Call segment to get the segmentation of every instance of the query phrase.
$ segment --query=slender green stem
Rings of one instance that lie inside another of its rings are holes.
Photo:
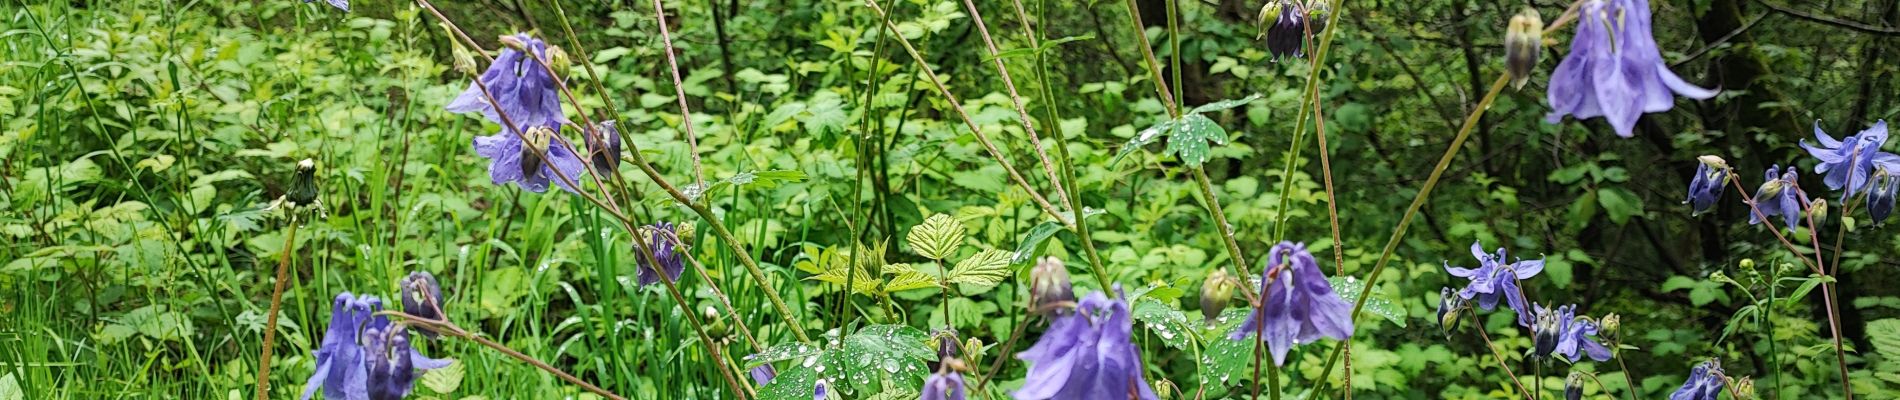
[[[1366,286],[1359,293],[1352,312],[1352,319],[1356,320],[1363,308],[1372,288],[1377,287],[1378,279],[1402,240],[1411,222],[1428,199],[1433,190],[1479,121],[1509,81],[1508,76],[1500,76],[1491,86],[1489,90],[1465,120],[1462,126],[1405,212],[1384,247],[1373,268],[1366,279]],[[1333,366],[1343,350],[1342,345],[1332,352],[1320,373],[1315,378],[1315,389],[1312,393],[1320,393],[1324,388]]]
[[[1482,321],[1478,320],[1477,312],[1473,311],[1468,313],[1471,317],[1473,322],[1473,326],[1479,333],[1481,338],[1485,343],[1492,354],[1497,364],[1511,380],[1521,393],[1525,393],[1528,397],[1529,392],[1521,382],[1509,366],[1493,341],[1489,338]]]
[[[376,312],[377,315],[398,317],[402,319],[401,323],[446,336],[470,340],[552,374],[563,380],[581,387],[593,393],[610,399],[621,400],[625,398],[576,377],[537,359],[477,334],[468,331],[449,321],[423,318],[400,311],[386,310]]]
[[[270,303],[259,362],[259,368],[257,376],[257,400],[268,400],[269,376],[278,317],[282,302],[282,294],[286,288],[289,267],[295,248],[295,239],[298,226],[297,210],[293,208],[288,210],[291,215],[285,236],[285,243],[282,248]]]

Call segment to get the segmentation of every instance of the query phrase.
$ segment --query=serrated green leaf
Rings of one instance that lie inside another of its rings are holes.
[[[1124,157],[1145,146],[1159,140],[1173,131],[1177,123],[1175,119],[1166,119],[1140,131],[1120,148],[1110,162],[1111,167],[1117,165]]]
[[[1363,309],[1386,318],[1402,328],[1407,326],[1405,320],[1406,312],[1380,288],[1374,288],[1364,305]],[[1359,294],[1365,287],[1364,281],[1351,276],[1346,277],[1333,277],[1327,278],[1334,290],[1344,300],[1349,303],[1356,302]]]
[[[936,277],[917,271],[908,264],[891,264],[883,267],[881,273],[892,276],[883,288],[886,293],[892,293],[911,290],[940,287],[937,281]]]
[[[824,347],[798,342],[793,342],[771,346],[758,353],[744,357],[746,367],[750,368],[775,362],[805,358],[818,355],[824,352]]]
[[[1229,141],[1225,130],[1212,120],[1200,114],[1188,114],[1177,122],[1168,137],[1168,143],[1164,154],[1173,154],[1190,168],[1198,168],[1209,159],[1211,148],[1210,143],[1224,145]]]
[[[965,228],[961,222],[948,215],[939,213],[931,216],[922,223],[912,228],[905,238],[915,252],[933,260],[942,260],[955,252],[965,237]]]
[[[1230,109],[1244,105],[1260,99],[1264,96],[1257,93],[1238,99],[1228,99],[1205,104],[1194,108],[1189,112],[1193,114],[1221,111]]]
[[[451,360],[450,364],[442,368],[427,370],[421,378],[423,385],[438,394],[449,394],[457,390],[463,381],[465,374],[465,364],[459,360]]]
[[[952,283],[992,286],[1000,283],[1009,277],[1010,273],[1009,268],[1012,253],[993,249],[987,249],[960,262],[950,271],[945,280]]]

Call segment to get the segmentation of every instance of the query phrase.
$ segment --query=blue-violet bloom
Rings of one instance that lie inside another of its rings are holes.
[[[1260,292],[1264,298],[1261,308],[1256,308],[1229,338],[1237,340],[1257,333],[1270,349],[1275,365],[1284,365],[1286,354],[1294,344],[1314,342],[1323,337],[1345,340],[1353,334],[1352,304],[1339,297],[1313,257],[1305,248],[1303,243],[1282,242],[1271,248],[1267,270],[1263,274]],[[1277,270],[1278,274],[1269,276],[1265,274]]]
[[[1698,167],[1688,189],[1688,196],[1684,203],[1692,205],[1692,216],[1706,212],[1714,206],[1721,196],[1727,184],[1731,174],[1726,162],[1722,158],[1711,155],[1698,156]]]
[[[1881,120],[1868,129],[1839,140],[1834,139],[1822,130],[1817,119],[1814,125],[1814,136],[1820,147],[1814,146],[1802,139],[1799,145],[1819,161],[1813,171],[1824,175],[1823,181],[1830,189],[1839,190],[1844,188],[1843,201],[1860,192],[1867,182],[1876,164],[1900,169],[1900,156],[1879,151],[1889,136],[1885,121]]]
[[[921,391],[920,400],[966,400],[964,378],[957,371],[946,371],[933,374],[928,377]]]
[[[358,297],[346,292],[337,295],[333,300],[329,325],[319,347],[314,353],[316,364],[315,372],[308,378],[301,399],[309,400],[321,386],[326,400],[346,400],[361,399],[365,389],[367,373],[364,368],[364,352],[357,342],[357,335],[360,328],[367,323],[375,309],[380,308],[380,301],[373,296]]]
[[[1900,195],[1900,176],[1896,176],[1884,167],[1877,167],[1873,175],[1867,198],[1867,209],[1874,223],[1879,224],[1890,216],[1895,204],[1896,195]]]
[[[1709,360],[1695,366],[1686,382],[1677,390],[1670,395],[1669,400],[1716,400],[1719,396],[1724,385],[1723,371],[1718,361],[1714,360]]]
[[[1699,100],[1713,97],[1717,91],[1694,86],[1668,69],[1652,36],[1651,12],[1648,0],[1585,0],[1579,9],[1579,18],[1569,54],[1562,60],[1550,79],[1547,97],[1553,111],[1546,116],[1549,123],[1558,123],[1566,115],[1581,119],[1602,116],[1611,124],[1617,134],[1624,137],[1632,136],[1635,123],[1643,113],[1661,112],[1672,109],[1675,94]]]
[[[1808,202],[1807,196],[1798,187],[1798,173],[1793,165],[1783,171],[1777,163],[1765,172],[1765,181],[1758,189],[1753,199],[1754,206],[1760,213],[1751,213],[1750,225],[1761,223],[1764,217],[1782,216],[1788,229],[1796,230],[1802,213],[1801,205]]]
[[[1073,312],[1051,316],[1050,326],[1036,344],[1015,357],[1031,363],[1025,382],[1012,396],[1018,400],[1069,399],[1126,399],[1157,400],[1157,395],[1143,378],[1139,349],[1131,342],[1132,320],[1128,304],[1122,300],[1111,300],[1101,291],[1086,295]],[[1117,284],[1114,290],[1121,291]]]
[[[562,110],[557,92],[559,84],[535,58],[527,56],[524,50],[533,52],[537,57],[545,58],[548,50],[546,43],[523,33],[502,37],[508,45],[481,76],[447,106],[448,111],[459,113],[480,112],[487,120],[502,125],[502,131],[494,135],[475,137],[474,144],[477,154],[492,160],[489,168],[491,180],[496,184],[515,183],[530,191],[543,193],[551,182],[571,192],[576,190],[570,182],[577,184],[583,176],[584,168],[578,152],[565,140],[558,140],[562,126],[569,123]]]
[[[1581,361],[1580,354],[1596,361],[1607,361],[1612,355],[1610,350],[1595,338],[1600,330],[1599,324],[1594,320],[1586,316],[1574,316],[1575,305],[1560,306],[1559,319],[1562,324],[1558,332],[1558,339],[1553,354],[1563,356],[1573,363]]]
[[[765,364],[752,368],[749,372],[750,377],[754,380],[756,385],[761,386],[766,385],[774,379],[777,373],[774,367],[770,364]]]
[[[650,235],[646,243],[653,252],[651,257],[660,264],[659,269],[664,270],[667,281],[676,281],[683,271],[684,265],[679,250],[679,240],[672,223],[660,222],[648,226],[644,228]],[[635,258],[639,266],[637,273],[637,281],[641,286],[651,285],[660,282],[660,271],[650,264],[646,257],[636,254]]]
[[[1502,248],[1498,248],[1495,255],[1485,253],[1480,242],[1474,242],[1470,249],[1471,253],[1480,263],[1478,268],[1472,269],[1450,266],[1447,261],[1444,268],[1453,276],[1470,279],[1470,283],[1456,294],[1466,300],[1476,299],[1480,308],[1487,311],[1494,310],[1501,297],[1505,299],[1511,309],[1516,312],[1518,324],[1525,327],[1530,327],[1529,303],[1523,296],[1519,280],[1531,278],[1540,273],[1544,266],[1543,260],[1520,260],[1511,264],[1504,264],[1507,252]]]
[[[348,0],[325,0],[329,5],[339,9],[346,12],[350,12],[350,5]],[[310,3],[316,0],[305,0],[304,3]]]

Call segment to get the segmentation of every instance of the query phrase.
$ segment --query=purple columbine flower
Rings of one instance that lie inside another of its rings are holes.
[[[412,347],[406,327],[394,324],[385,317],[374,317],[359,339],[366,355],[364,359],[368,371],[367,384],[368,398],[372,400],[393,400],[405,398],[412,390],[419,372],[448,366],[452,361],[445,359],[433,359],[423,355]]]
[[[414,271],[399,282],[402,308],[404,312],[420,318],[435,320],[445,320],[444,310],[445,306],[442,290],[438,282],[432,274],[426,271]],[[431,340],[437,338],[436,333],[424,330],[423,335]]]
[[[1689,84],[1671,71],[1664,63],[1651,32],[1651,13],[1648,0],[1586,0],[1579,10],[1579,18],[1570,53],[1563,59],[1551,77],[1547,97],[1553,111],[1546,117],[1549,123],[1559,123],[1565,114],[1580,119],[1602,116],[1612,125],[1618,135],[1630,138],[1636,121],[1643,113],[1660,112],[1673,108],[1673,94],[1700,100],[1714,96],[1716,91]]]
[[[357,332],[369,319],[374,309],[380,308],[380,301],[373,296],[358,297],[346,292],[337,295],[333,300],[329,325],[319,347],[314,353],[316,364],[315,372],[307,379],[301,399],[309,400],[321,386],[326,400],[339,400],[352,399],[351,394],[364,394],[367,374],[363,364],[364,352],[357,342]]]
[[[1696,173],[1691,182],[1688,191],[1688,196],[1684,203],[1692,205],[1692,216],[1702,214],[1713,207],[1722,194],[1730,176],[1730,172],[1725,161],[1719,157],[1711,155],[1706,155],[1698,157],[1699,164]]]
[[[644,231],[651,232],[647,244],[653,252],[652,256],[660,264],[660,268],[666,273],[668,281],[676,281],[683,271],[683,260],[678,252],[679,241],[674,231],[673,223],[660,222],[645,227]],[[645,286],[660,282],[659,271],[649,264],[646,257],[636,254],[635,258],[639,266],[637,274],[637,280],[640,285]]]
[[[1156,394],[1143,378],[1139,349],[1131,342],[1132,322],[1129,306],[1121,300],[1111,300],[1102,291],[1087,294],[1073,312],[1051,316],[1050,327],[1034,346],[1015,356],[1031,363],[1025,382],[1012,396],[1020,400],[1067,399],[1126,399],[1157,400]]]
[[[558,93],[558,81],[533,57],[526,56],[524,49],[545,60],[549,48],[545,43],[524,33],[501,38],[508,45],[481,76],[447,106],[447,110],[456,113],[481,112],[487,120],[503,125],[502,131],[494,135],[475,137],[474,144],[477,154],[490,159],[490,179],[497,184],[514,183],[533,192],[544,192],[550,182],[569,191],[578,190],[568,182],[578,184],[583,175],[583,163],[574,148],[563,140],[558,140],[562,126],[569,123],[561,108]]]
[[[1308,17],[1304,3],[1296,0],[1269,0],[1262,10],[1261,18],[1274,17],[1277,10],[1277,17],[1273,19],[1266,33],[1267,47],[1274,60],[1289,58],[1300,58],[1304,56],[1303,49],[1304,42],[1307,38],[1307,26]],[[1316,34],[1319,29],[1314,29]]]
[[[1889,134],[1884,120],[1880,120],[1870,128],[1837,141],[1820,129],[1818,119],[1814,125],[1814,136],[1820,147],[1812,146],[1803,139],[1799,145],[1820,161],[1814,168],[1815,173],[1824,175],[1824,182],[1830,189],[1839,190],[1844,188],[1843,201],[1859,193],[1869,180],[1869,176],[1877,164],[1900,169],[1900,156],[1879,151]]]
[[[1230,335],[1230,339],[1239,340],[1256,333],[1268,345],[1276,365],[1284,365],[1285,354],[1297,343],[1311,343],[1323,337],[1345,340],[1353,334],[1352,304],[1345,301],[1336,294],[1318,264],[1302,243],[1282,242],[1272,247],[1267,269],[1263,273],[1260,291],[1264,299],[1261,307],[1254,310],[1237,330]],[[1277,268],[1278,274],[1266,276]]]
[[[609,120],[595,124],[594,134],[586,138],[586,146],[589,156],[589,162],[599,175],[605,176],[614,174],[620,162],[622,139],[617,129],[615,121]]]
[[[750,369],[749,374],[758,386],[762,386],[766,385],[775,378],[777,373],[774,367],[770,364],[764,364]]]
[[[1900,195],[1900,177],[1890,173],[1887,167],[1877,167],[1873,174],[1867,197],[1867,209],[1873,221],[1877,224],[1883,223],[1891,213],[1895,205],[1896,195]]]
[[[1670,395],[1669,400],[1717,400],[1725,383],[1722,377],[1723,371],[1718,361],[1714,360],[1709,360],[1695,366],[1686,382],[1677,390]]]
[[[350,12],[350,5],[348,0],[325,0],[328,4],[345,12]],[[316,0],[305,0],[304,3],[310,3]]]
[[[1471,269],[1450,266],[1446,261],[1445,268],[1453,276],[1470,279],[1470,283],[1456,294],[1466,300],[1476,299],[1480,308],[1487,311],[1494,310],[1500,297],[1506,300],[1510,308],[1516,312],[1518,324],[1526,327],[1530,326],[1529,304],[1523,296],[1519,280],[1531,278],[1540,273],[1544,266],[1543,260],[1522,260],[1505,265],[1506,251],[1502,248],[1498,248],[1495,255],[1485,253],[1480,242],[1474,242],[1470,250],[1480,263],[1479,268]]]
[[[1607,361],[1612,355],[1609,349],[1595,339],[1600,329],[1598,323],[1586,316],[1574,315],[1575,305],[1567,305],[1558,308],[1555,316],[1559,324],[1556,332],[1557,338],[1554,349],[1551,354],[1563,356],[1573,363],[1581,361],[1579,350],[1585,356],[1597,361]]]
[[[1797,229],[1802,212],[1801,205],[1808,202],[1807,196],[1798,187],[1798,173],[1792,165],[1783,172],[1777,163],[1765,172],[1765,181],[1758,189],[1753,199],[1754,207],[1761,212],[1751,214],[1750,225],[1761,223],[1764,216],[1782,216],[1788,229],[1792,230]]]
[[[966,400],[964,378],[956,371],[946,371],[933,374],[927,379],[921,391],[920,400]]]

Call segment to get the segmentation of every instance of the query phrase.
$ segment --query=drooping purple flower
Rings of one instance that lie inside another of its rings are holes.
[[[615,121],[609,120],[595,124],[594,134],[586,137],[586,148],[589,155],[589,163],[601,176],[607,176],[615,173],[620,162],[621,144],[622,139],[617,129]]]
[[[1446,261],[1445,268],[1453,276],[1470,279],[1470,283],[1456,294],[1466,300],[1476,299],[1480,308],[1487,311],[1494,310],[1501,296],[1506,300],[1510,308],[1516,312],[1519,326],[1529,327],[1531,320],[1529,304],[1525,299],[1518,280],[1531,278],[1540,273],[1544,266],[1543,260],[1520,260],[1511,264],[1504,264],[1507,252],[1502,248],[1498,248],[1495,255],[1485,253],[1480,242],[1474,242],[1470,249],[1471,253],[1479,262],[1479,268],[1469,269],[1451,266]]]
[[[966,400],[964,379],[957,371],[946,371],[939,373],[935,373],[928,377],[921,391],[920,400]]]
[[[1304,57],[1303,46],[1307,36],[1307,26],[1308,16],[1303,2],[1294,0],[1270,0],[1262,9],[1262,23],[1271,23],[1266,32],[1267,47],[1274,60]],[[1276,17],[1266,21],[1267,17]]]
[[[1783,172],[1778,164],[1773,166],[1765,172],[1765,181],[1758,189],[1753,199],[1754,207],[1761,212],[1751,214],[1750,225],[1761,223],[1763,217],[1782,216],[1788,229],[1792,230],[1797,229],[1802,212],[1801,205],[1808,202],[1807,196],[1798,187],[1798,173],[1792,165]]]
[[[1339,297],[1315,260],[1302,243],[1282,242],[1271,248],[1267,270],[1263,271],[1260,293],[1264,296],[1261,308],[1255,309],[1230,337],[1236,341],[1258,333],[1260,339],[1269,347],[1276,365],[1284,365],[1286,353],[1297,343],[1311,343],[1323,337],[1345,340],[1353,334],[1352,304]],[[1277,274],[1267,275],[1277,270]]]
[[[1874,223],[1881,224],[1891,213],[1895,204],[1896,196],[1900,194],[1900,176],[1896,176],[1884,167],[1877,167],[1872,176],[1867,198],[1867,209]]]
[[[770,364],[764,364],[750,369],[749,374],[758,386],[762,386],[766,385],[775,378],[777,373],[774,367]]]
[[[1669,400],[1717,400],[1725,383],[1722,369],[1718,360],[1709,360],[1695,366],[1686,382],[1677,390],[1670,395]]]
[[[535,58],[528,56],[524,49],[545,60],[548,50],[545,43],[524,33],[503,37],[503,42],[509,44],[479,78],[447,106],[448,111],[459,113],[481,112],[485,119],[504,126],[496,135],[475,137],[474,144],[477,154],[490,159],[490,179],[498,185],[513,182],[530,191],[543,193],[550,182],[572,192],[583,177],[583,162],[570,142],[557,140],[564,125],[569,123],[562,110],[557,92],[559,84]]]
[[[1073,312],[1052,316],[1049,328],[1034,346],[1015,356],[1031,363],[1024,385],[1011,396],[1020,400],[1065,399],[1127,399],[1156,400],[1157,396],[1143,377],[1140,353],[1131,341],[1132,323],[1129,306],[1123,300],[1111,300],[1102,291],[1087,294]],[[1121,291],[1118,284],[1114,290]]]
[[[1698,157],[1699,164],[1696,173],[1691,182],[1688,191],[1688,196],[1684,203],[1692,204],[1692,216],[1701,214],[1712,208],[1723,192],[1731,175],[1725,160],[1712,155]]]
[[[372,296],[357,297],[350,293],[346,292],[337,295],[333,300],[329,325],[319,347],[314,353],[316,364],[315,372],[307,379],[301,399],[309,400],[321,386],[326,400],[343,400],[352,399],[351,394],[358,394],[357,399],[365,390],[367,373],[363,364],[364,352],[357,342],[357,332],[370,318],[373,309],[380,308],[380,301]]]
[[[1440,303],[1436,311],[1437,319],[1443,333],[1450,336],[1450,332],[1456,329],[1460,320],[1459,315],[1469,304],[1468,300],[1455,294],[1451,288],[1441,286]]]
[[[1900,156],[1879,151],[1889,135],[1885,121],[1881,120],[1868,129],[1837,141],[1820,129],[1818,119],[1814,125],[1814,136],[1820,147],[1816,147],[1803,140],[1799,144],[1820,162],[1814,168],[1815,173],[1824,175],[1824,182],[1830,189],[1839,190],[1844,188],[1843,201],[1859,193],[1867,182],[1876,164],[1900,169]]]
[[[1557,340],[1551,354],[1563,356],[1573,363],[1580,361],[1583,355],[1597,361],[1607,361],[1612,355],[1609,349],[1595,338],[1600,328],[1596,321],[1586,316],[1574,316],[1575,304],[1559,307],[1555,317],[1560,324],[1556,332]]]
[[[404,312],[421,318],[435,320],[445,320],[447,316],[443,314],[444,303],[442,290],[438,282],[432,274],[426,271],[414,271],[399,282],[402,308]],[[432,339],[437,337],[434,332],[423,330],[424,337]]]
[[[326,0],[326,3],[345,12],[350,12],[350,5],[348,0]],[[316,0],[305,0],[304,3],[310,3]]]
[[[406,327],[391,323],[386,317],[378,316],[372,319],[369,327],[365,329],[359,339],[366,354],[364,359],[368,373],[367,382],[368,398],[372,400],[395,400],[404,398],[412,391],[416,379],[422,371],[445,367],[452,361],[433,359],[423,355],[412,347]]]
[[[1698,87],[1687,82],[1668,69],[1653,38],[1651,26],[1651,12],[1648,0],[1586,0],[1579,8],[1579,18],[1569,54],[1563,59],[1551,77],[1547,97],[1553,111],[1546,116],[1549,123],[1558,123],[1567,115],[1580,119],[1602,116],[1612,125],[1618,135],[1629,138],[1641,114],[1671,110],[1675,94],[1699,100],[1713,97],[1717,91]]]
[[[660,222],[648,226],[641,230],[649,232],[650,236],[646,243],[653,252],[652,256],[660,265],[667,277],[666,281],[676,281],[683,271],[684,267],[683,260],[678,252],[678,240],[672,223]],[[648,262],[646,257],[636,254],[635,258],[639,266],[637,277],[638,283],[643,286],[659,283],[661,278],[658,271]]]
[[[1572,318],[1572,309],[1568,306],[1561,307],[1553,310],[1541,304],[1535,304],[1532,311],[1533,321],[1530,326],[1532,333],[1532,348],[1529,355],[1534,359],[1542,359],[1550,356],[1557,347],[1564,328],[1564,320]]]

